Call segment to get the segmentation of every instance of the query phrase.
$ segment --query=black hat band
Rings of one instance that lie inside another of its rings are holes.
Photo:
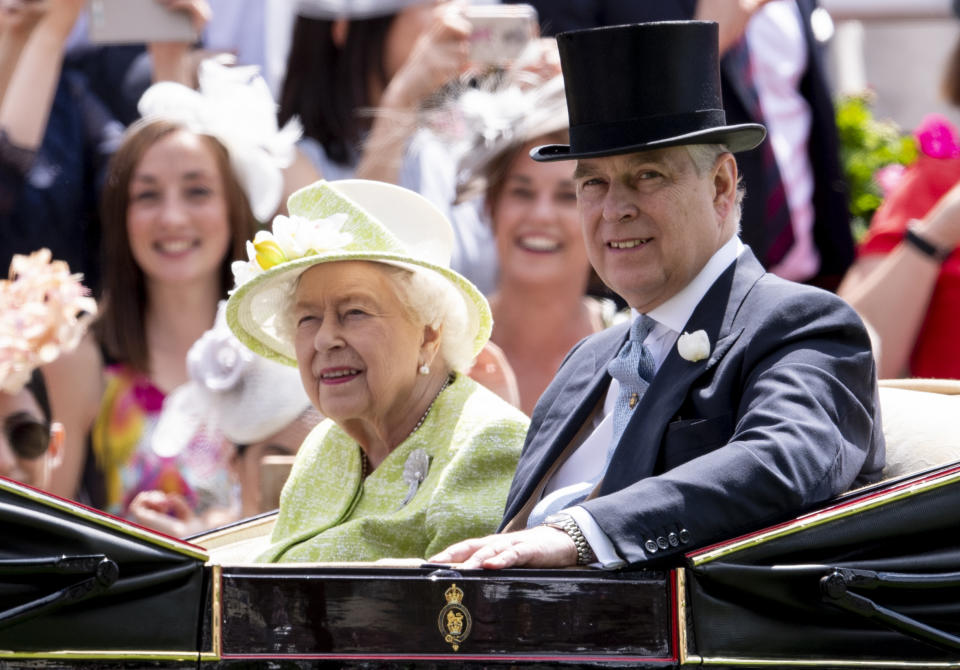
[[[665,138],[679,137],[692,133],[723,127],[726,123],[725,112],[721,109],[712,109],[666,115],[648,116],[621,121],[571,125],[570,130],[570,151],[576,153],[604,152],[616,147],[637,146],[659,141]]]

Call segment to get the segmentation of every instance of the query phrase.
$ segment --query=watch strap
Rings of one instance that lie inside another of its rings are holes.
[[[577,551],[577,565],[583,566],[596,562],[597,558],[590,545],[573,516],[566,513],[557,513],[549,516],[545,519],[542,525],[549,526],[561,530],[567,534],[574,543]]]
[[[904,240],[909,245],[916,250],[929,257],[941,263],[947,259],[951,254],[953,250],[943,249],[931,242],[916,230],[916,220],[912,220],[908,224],[905,230]]]

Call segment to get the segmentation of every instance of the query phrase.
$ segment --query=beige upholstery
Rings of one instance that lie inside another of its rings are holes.
[[[885,479],[960,460],[960,380],[908,379],[880,380],[880,397],[884,435],[886,439],[886,465],[883,472]]]

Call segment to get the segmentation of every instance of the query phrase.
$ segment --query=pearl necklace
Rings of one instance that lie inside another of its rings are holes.
[[[445,380],[443,384],[413,428],[403,441],[405,441],[419,429],[424,422],[426,418],[439,396],[455,378],[452,372]],[[366,478],[370,473],[370,465],[368,457],[365,451],[361,447],[361,477]]]
[[[439,396],[451,382],[453,378],[453,374],[447,376],[443,384],[413,428],[405,439],[407,439],[420,428],[433,406]]]

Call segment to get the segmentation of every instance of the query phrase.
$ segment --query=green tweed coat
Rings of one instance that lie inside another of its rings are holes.
[[[465,375],[459,375],[437,398],[420,428],[399,445],[364,481],[361,475],[361,452],[358,444],[329,419],[318,425],[304,441],[282,493],[278,518],[267,550],[258,557],[257,561],[369,561],[384,558],[426,558],[459,540],[494,533],[501,519],[507,494],[521,450],[529,420],[523,413]],[[404,464],[415,449],[424,449],[431,458],[428,473],[410,503],[401,506],[409,488],[402,478]]]

